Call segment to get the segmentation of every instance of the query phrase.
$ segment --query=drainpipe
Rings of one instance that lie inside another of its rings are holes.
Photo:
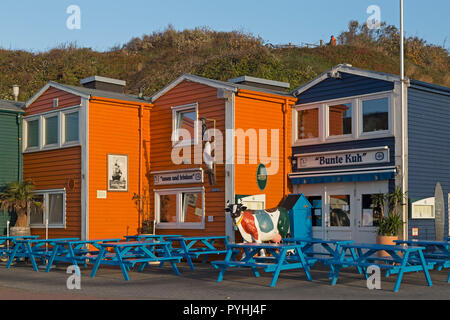
[[[406,164],[405,153],[406,155],[406,127],[405,120],[406,122],[405,101],[405,81],[404,58],[404,0],[400,0],[400,63],[401,99],[401,103],[402,135],[402,157],[401,161],[402,165],[402,191],[405,192],[406,190],[406,174],[407,174],[405,166]],[[403,213],[403,221],[405,221],[403,228],[403,235],[402,237],[405,241],[408,237],[407,216],[407,203],[403,208],[402,215]]]
[[[286,151],[287,145],[287,141],[286,143],[287,135],[287,119],[286,119],[288,107],[288,101],[286,98],[285,101],[283,105],[282,104],[283,120],[283,199],[286,195],[287,189],[287,170],[286,166],[287,162],[287,149]]]
[[[22,151],[22,115],[20,114],[18,114],[16,118],[18,130],[18,171],[17,173],[18,181],[22,181],[23,179],[23,165],[22,156],[23,158]]]
[[[139,177],[138,179],[139,183],[139,187],[138,191],[139,195],[139,206],[138,223],[138,227],[140,230],[142,224],[141,219],[141,213],[143,209],[142,206],[142,154],[142,146],[143,142],[142,127],[143,109],[143,106],[144,105],[140,104],[138,112],[139,112]]]

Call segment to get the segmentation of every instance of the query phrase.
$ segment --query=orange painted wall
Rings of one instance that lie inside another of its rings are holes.
[[[172,107],[198,102],[199,117],[211,118],[216,120],[216,129],[225,132],[225,100],[217,98],[217,89],[205,85],[187,81],[183,81],[164,95],[155,101],[151,116],[150,171],[177,170],[191,168],[198,168],[206,165],[193,164],[193,147],[191,148],[192,164],[183,164],[177,165],[173,163],[171,159],[172,143],[171,139],[172,129]],[[151,217],[154,218],[154,189],[165,189],[195,187],[205,186],[205,208],[206,216],[213,216],[214,221],[209,223],[206,217],[205,225],[205,229],[178,229],[174,230],[162,229],[157,229],[156,232],[160,234],[171,234],[175,233],[187,236],[204,235],[225,235],[225,216],[224,212],[225,194],[225,168],[224,164],[217,164],[216,173],[216,186],[209,186],[208,177],[204,174],[204,184],[191,184],[175,185],[153,186],[153,175],[150,174],[151,180],[150,186],[152,191],[150,199],[151,203]],[[213,192],[214,189],[219,192]],[[218,139],[217,143],[221,143]]]
[[[287,101],[279,96],[272,96],[262,95],[255,92],[251,94],[242,94],[238,93],[235,99],[235,128],[244,130],[255,129],[258,134],[262,128],[267,130],[267,154],[271,156],[271,129],[278,129],[279,140],[278,149],[278,173],[268,176],[267,185],[264,190],[260,190],[257,184],[256,175],[258,166],[261,161],[259,154],[259,135],[258,138],[257,157],[250,157],[249,144],[248,137],[246,140],[246,150],[244,155],[238,149],[238,142],[235,143],[236,160],[235,171],[235,194],[246,195],[253,195],[266,194],[266,208],[276,207],[285,195],[292,192],[291,187],[287,181],[287,175],[291,169],[289,157],[291,156],[291,107],[295,102],[291,99],[288,100],[288,105],[284,106]],[[270,164],[265,164],[268,169]],[[283,112],[283,107],[285,110],[285,115]],[[244,164],[239,164],[239,162],[244,162]]]
[[[139,214],[132,198],[134,193],[139,193],[140,185],[139,158],[142,157],[142,165],[145,169],[143,146],[149,142],[149,131],[150,111],[147,103],[142,114],[142,143],[141,156],[139,151],[140,141],[139,130],[140,126],[139,111],[139,105],[121,101],[115,102],[93,97],[89,104],[89,229],[89,238],[94,239],[115,237],[120,238],[126,235],[133,235],[138,232],[139,224]],[[108,190],[107,179],[107,154],[128,154],[128,192],[117,192],[107,191],[107,199],[97,199],[97,190]]]

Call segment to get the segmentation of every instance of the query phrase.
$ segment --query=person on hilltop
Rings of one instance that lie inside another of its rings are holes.
[[[335,39],[334,35],[332,35],[329,43],[327,44],[331,46],[335,46],[337,45],[336,38]]]

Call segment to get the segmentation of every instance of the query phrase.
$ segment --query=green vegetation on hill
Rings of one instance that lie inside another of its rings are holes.
[[[380,30],[371,30],[355,21],[351,21],[348,30],[338,35],[338,45],[309,48],[289,46],[273,47],[265,45],[263,39],[239,32],[218,32],[203,28],[197,28],[193,30],[175,31],[170,25],[165,31],[133,39],[121,47],[116,47],[106,52],[97,52],[87,48],[79,48],[73,45],[63,45],[47,52],[37,53],[0,49],[0,99],[12,99],[11,86],[18,83],[21,87],[20,100],[27,100],[50,80],[78,86],[80,80],[91,75],[98,75],[127,80],[126,93],[137,93],[141,86],[145,95],[150,96],[183,73],[189,73],[214,79],[224,80],[245,75],[290,82],[292,89],[310,80],[333,66],[342,63],[349,63],[356,67],[395,74],[399,74],[399,32],[395,27],[384,24]],[[450,86],[449,51],[442,47],[428,44],[425,40],[410,36],[406,41],[406,75],[412,78],[441,85]]]

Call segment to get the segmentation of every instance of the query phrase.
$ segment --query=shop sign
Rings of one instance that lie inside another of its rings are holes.
[[[267,175],[267,169],[265,165],[261,163],[258,167],[256,177],[257,175],[257,184],[259,188],[261,191],[265,189],[266,188],[268,176]]]
[[[302,155],[298,155],[297,165],[299,169],[311,168],[332,167],[359,165],[389,162],[389,148],[380,148],[378,149],[364,149],[352,151],[344,151],[333,153],[322,153]]]
[[[203,183],[203,170],[196,170],[194,171],[179,171],[159,173],[154,173],[154,184],[157,185],[186,184],[197,183]]]

